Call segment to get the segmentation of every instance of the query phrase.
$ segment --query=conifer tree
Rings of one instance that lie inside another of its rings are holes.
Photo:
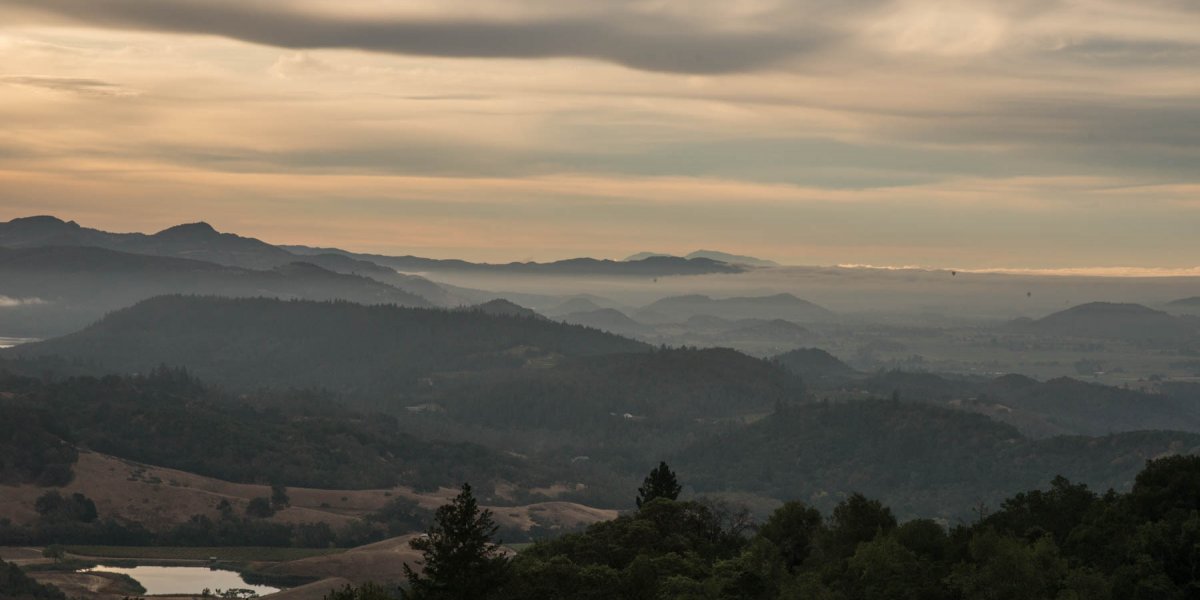
[[[646,503],[657,498],[677,499],[682,489],[678,482],[674,473],[665,462],[660,462],[659,466],[651,471],[649,475],[644,479],[642,486],[638,488],[638,496],[635,503],[639,509]]]
[[[436,511],[434,522],[423,536],[413,539],[409,545],[422,553],[422,572],[418,572],[405,563],[404,570],[410,586],[404,597],[422,600],[481,600],[491,597],[503,583],[507,574],[508,560],[494,539],[498,529],[489,510],[480,510],[469,484],[464,484],[459,495]]]

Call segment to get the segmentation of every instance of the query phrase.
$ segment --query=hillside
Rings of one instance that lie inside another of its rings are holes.
[[[0,462],[0,482],[59,484],[70,479],[69,467],[77,455],[60,441],[132,460],[174,468],[235,482],[275,482],[287,485],[335,488],[369,488],[403,484],[426,487],[476,480],[482,487],[502,479],[541,485],[536,467],[473,444],[430,442],[399,432],[396,418],[385,415],[355,413],[312,393],[264,394],[234,398],[207,388],[183,372],[159,369],[144,377],[75,377],[49,383],[36,379],[0,375],[0,415],[7,417],[0,427],[0,447],[13,447]]]
[[[436,380],[433,392],[422,397],[427,401],[439,403],[454,420],[501,429],[569,429],[585,436],[610,435],[621,437],[631,421],[640,429],[688,429],[698,422],[713,422],[769,412],[779,405],[804,401],[805,389],[802,380],[768,362],[725,349],[667,349],[648,352],[582,357],[566,360],[550,368],[487,373],[471,378]]]
[[[593,310],[574,312],[562,316],[560,320],[564,322],[593,328],[624,336],[635,336],[648,334],[653,332],[653,328],[638,322],[618,310],[609,308],[602,308]]]
[[[754,493],[777,499],[797,499],[827,509],[854,490],[884,501],[902,517],[933,516],[954,520],[970,518],[964,511],[983,502],[992,507],[1013,491],[1043,486],[1057,474],[1099,489],[1127,489],[1146,460],[1168,453],[1194,453],[1200,449],[1200,435],[1175,432],[1136,432],[1100,437],[1057,437],[1044,440],[1029,440],[1012,427],[978,415],[906,402],[866,401],[799,405],[751,425],[699,443],[680,453],[672,464],[701,493],[727,490]]]
[[[90,247],[36,247],[23,249],[0,248],[0,295],[34,300],[0,312],[0,328],[11,335],[45,337],[75,331],[92,323],[107,313],[157,295],[177,293],[220,295],[234,297],[268,296],[289,299],[325,300],[340,299],[369,304],[393,304],[422,307],[433,306],[424,298],[366,277],[335,273],[307,263],[290,263],[265,271],[251,270],[194,260],[135,254]]]
[[[825,386],[831,385],[860,377],[857,371],[844,362],[825,351],[818,348],[798,348],[773,357],[774,361],[802,377],[811,384]]]
[[[64,494],[83,493],[94,501],[101,518],[140,524],[150,531],[160,532],[185,524],[196,514],[215,521],[221,519],[220,502],[225,501],[232,505],[234,514],[242,514],[251,499],[271,496],[271,487],[265,484],[232,482],[185,471],[132,461],[96,452],[82,452],[75,468],[77,476],[70,484],[54,490]],[[266,520],[270,524],[301,524],[324,523],[337,532],[401,499],[424,519],[454,493],[452,486],[419,491],[407,484],[369,489],[352,489],[287,487],[291,505]],[[615,516],[615,512],[567,502],[556,501],[515,504],[491,496],[486,502],[495,512],[497,520],[511,536],[531,530],[571,530],[583,525]],[[0,518],[20,524],[34,522],[37,517],[34,507],[37,498],[47,492],[47,488],[0,484]],[[413,522],[409,531],[419,530],[425,523]]]
[[[1122,304],[1102,302],[1095,302],[1072,307],[1026,324],[1022,327],[1039,333],[1066,336],[1125,340],[1137,342],[1194,343],[1200,340],[1200,321],[1172,315],[1137,304]]]
[[[1039,437],[1067,434],[1093,435],[1144,430],[1173,430],[1200,432],[1200,405],[1195,397],[1175,397],[1118,388],[1063,377],[1041,382],[1019,375],[1008,375],[988,380],[948,378],[934,374],[892,371],[873,376],[853,385],[883,397],[898,394],[901,399],[976,412],[1018,427],[1026,436]]]
[[[703,315],[719,317],[726,319],[781,319],[789,321],[808,322],[827,321],[835,317],[834,313],[824,308],[790,294],[785,293],[770,296],[752,297],[736,297],[717,299],[702,295],[688,295],[663,298],[644,307],[638,313],[656,317],[660,320],[665,318],[674,321],[682,321],[692,316]]]
[[[86,361],[113,372],[146,372],[160,363],[187,367],[206,381],[234,389],[322,387],[349,399],[390,404],[420,385],[421,379],[435,373],[521,367],[539,361],[552,361],[559,357],[642,351],[644,344],[598,331],[539,319],[492,315],[482,311],[451,311],[321,302],[164,296],[112,313],[94,325],[68,336],[4,350],[6,356],[54,355]]]

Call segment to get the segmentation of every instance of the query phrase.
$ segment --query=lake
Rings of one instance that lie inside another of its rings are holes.
[[[10,337],[0,336],[0,348],[8,348],[25,343],[37,341],[35,338],[28,338]]]
[[[277,592],[280,588],[247,584],[237,572],[203,567],[141,566],[129,568],[101,566],[88,570],[98,572],[105,572],[125,574],[138,581],[146,590],[146,595],[183,594],[199,594],[206,588],[210,590],[249,589],[261,595]]]

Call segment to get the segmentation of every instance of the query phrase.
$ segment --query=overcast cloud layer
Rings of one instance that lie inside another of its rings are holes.
[[[236,0],[0,0],[0,218],[48,212],[116,229],[150,229],[196,218],[275,241],[496,260],[688,250],[715,246],[796,263],[924,264],[968,267],[1197,266],[1200,252],[1200,4],[1187,1],[802,0],[798,1],[489,0],[432,2]]]

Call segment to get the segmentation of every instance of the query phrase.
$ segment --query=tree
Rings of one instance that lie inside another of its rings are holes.
[[[798,501],[791,501],[776,509],[765,523],[760,527],[758,535],[769,541],[777,547],[786,567],[789,572],[794,572],[809,556],[815,539],[822,525],[822,517],[819,511]]]
[[[493,596],[506,579],[508,570],[508,559],[493,539],[498,530],[490,510],[480,510],[469,484],[464,484],[460,493],[448,504],[437,509],[434,520],[424,535],[412,540],[409,545],[422,553],[422,572],[418,572],[405,563],[403,571],[411,587],[404,597],[425,600],[482,600]]]
[[[1057,594],[1061,582],[1067,571],[1066,561],[1061,558],[1051,536],[1045,536],[1030,544],[1012,536],[1003,536],[991,529],[984,529],[974,535],[968,544],[971,562],[960,564],[947,582],[957,589],[965,600],[1052,600]]]
[[[62,562],[65,556],[65,550],[61,545],[55,544],[51,544],[43,549],[42,557],[52,559],[56,562]]]
[[[91,523],[97,520],[98,514],[94,502],[81,493],[75,493],[69,496],[65,497],[55,491],[51,491],[44,494],[35,501],[35,509],[44,523],[68,523],[72,522]]]
[[[286,487],[278,484],[274,484],[271,486],[272,492],[270,502],[273,509],[279,510],[290,505],[290,498],[287,493]]]
[[[639,509],[646,503],[657,498],[665,498],[671,500],[676,500],[682,490],[674,473],[665,462],[660,462],[659,466],[651,471],[649,475],[644,479],[642,486],[638,488],[638,495],[635,503]]]
[[[832,556],[847,558],[853,555],[858,544],[871,541],[878,535],[887,533],[896,528],[897,522],[891,510],[878,501],[868,499],[860,493],[854,493],[837,505],[833,510],[829,532],[829,550]]]
[[[275,511],[270,501],[264,497],[256,497],[249,502],[246,508],[246,514],[251,517],[260,518],[268,518],[274,515]]]

